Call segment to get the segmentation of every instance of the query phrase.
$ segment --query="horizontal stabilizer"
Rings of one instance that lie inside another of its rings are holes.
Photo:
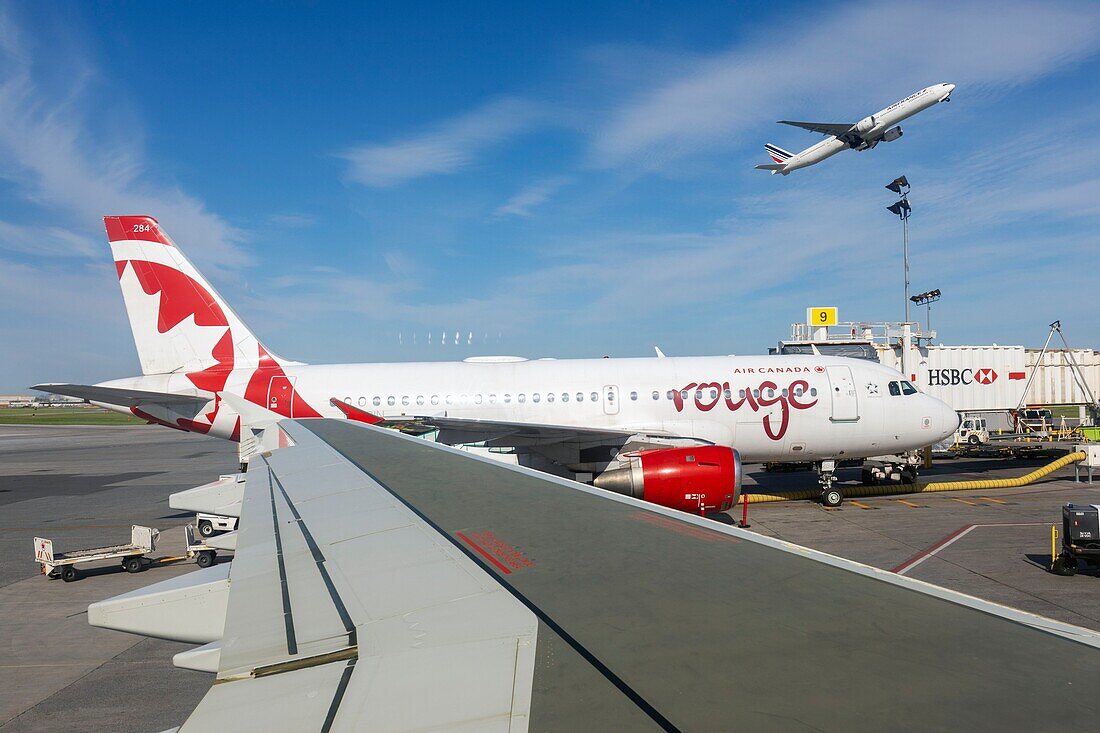
[[[755,166],[755,169],[762,170],[768,170],[773,172],[778,172],[782,170],[786,165],[781,163],[779,164],[760,164]]]
[[[91,385],[85,385],[58,383],[47,383],[33,386],[31,389],[107,404],[132,407],[144,405],[176,406],[200,408],[216,398],[214,394],[196,390],[192,394],[165,393]]]

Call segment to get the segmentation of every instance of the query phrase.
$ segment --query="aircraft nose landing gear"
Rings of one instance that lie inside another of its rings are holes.
[[[843,494],[839,488],[833,487],[836,480],[835,472],[836,466],[836,460],[827,460],[819,462],[815,467],[819,476],[819,481],[822,490],[821,495],[821,502],[824,507],[836,507],[840,506],[843,500]]]

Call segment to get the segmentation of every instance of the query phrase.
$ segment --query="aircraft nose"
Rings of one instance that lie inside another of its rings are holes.
[[[938,440],[942,440],[954,434],[961,425],[962,419],[962,415],[954,410],[951,406],[944,402],[935,398],[931,398],[936,400],[939,413],[939,420],[938,424],[940,436]]]

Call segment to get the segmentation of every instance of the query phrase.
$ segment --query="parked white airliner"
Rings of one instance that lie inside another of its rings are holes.
[[[565,360],[480,357],[459,362],[309,365],[280,358],[267,350],[150,216],[105,217],[105,223],[143,374],[94,385],[44,384],[35,388],[77,397],[172,428],[241,440],[242,416],[227,402],[255,404],[285,418],[341,417],[368,422],[383,422],[410,432],[435,432],[438,441],[456,445],[476,444],[515,456],[515,462],[688,510],[726,509],[737,498],[742,462],[789,461],[818,462],[826,490],[833,484],[832,461],[897,453],[933,444],[957,430],[958,418],[950,406],[917,390],[900,373],[870,361],[814,356],[635,358]]]
[[[846,149],[861,151],[872,149],[880,142],[891,142],[903,136],[903,131],[898,123],[938,103],[948,101],[955,88],[955,84],[943,83],[927,87],[855,123],[822,123],[781,120],[780,124],[790,125],[827,135],[826,139],[798,153],[791,153],[770,143],[765,144],[766,151],[775,163],[756,165],[755,169],[768,170],[775,174],[787,175],[795,170],[813,165]]]

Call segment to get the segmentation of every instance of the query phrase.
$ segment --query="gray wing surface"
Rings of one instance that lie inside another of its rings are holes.
[[[823,123],[781,120],[777,123],[793,126],[827,135],[840,136],[850,131],[854,125],[851,123]]]
[[[1069,730],[1095,720],[1100,707],[1081,685],[1100,674],[1097,634],[746,532],[352,421],[313,420],[278,423],[294,444],[254,459],[248,473],[216,682],[181,730],[562,731],[788,731]]]

